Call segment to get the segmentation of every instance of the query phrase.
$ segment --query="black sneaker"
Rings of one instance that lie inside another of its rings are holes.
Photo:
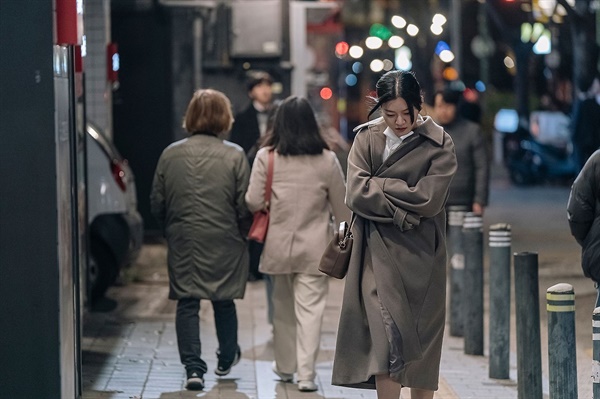
[[[219,376],[224,376],[230,373],[232,367],[240,362],[241,356],[241,350],[239,346],[238,346],[233,360],[229,361],[224,360],[219,357],[220,353],[221,352],[217,351],[217,357],[219,358],[217,367],[215,370],[215,374]]]
[[[201,372],[195,371],[188,371],[187,376],[186,389],[191,390],[203,390],[204,388],[204,382],[203,375]]]

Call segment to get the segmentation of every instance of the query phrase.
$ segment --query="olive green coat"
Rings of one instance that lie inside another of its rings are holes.
[[[456,160],[453,143],[449,135],[428,117],[422,119],[419,115],[415,133],[402,144],[397,151],[422,135],[425,140],[397,161],[392,162],[393,154],[383,164],[382,157],[385,146],[385,124],[381,118],[368,123],[356,137],[348,159],[346,204],[358,215],[353,227],[354,241],[351,261],[346,281],[337,339],[332,381],[334,385],[374,388],[374,374],[387,374],[404,386],[432,390],[438,388],[439,366],[445,320],[446,274],[445,205],[451,180],[456,170]]]
[[[246,236],[253,218],[247,208],[244,197],[249,181],[250,168],[243,150],[237,145],[209,135],[198,134],[172,144],[163,151],[156,168],[151,195],[151,209],[153,214],[163,226],[168,245],[168,267],[170,287],[169,299],[192,298],[216,300],[226,300],[244,297],[249,268]]]

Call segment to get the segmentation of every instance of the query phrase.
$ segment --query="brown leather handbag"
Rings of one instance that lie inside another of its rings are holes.
[[[341,222],[338,230],[326,248],[322,256],[318,269],[325,274],[338,279],[344,278],[347,273],[349,265],[353,242],[352,228],[355,218],[355,214],[352,214],[350,227],[346,221]]]
[[[274,150],[270,150],[268,156],[268,163],[264,197],[265,199],[265,208],[254,213],[253,221],[248,234],[248,239],[261,243],[264,243],[267,233],[269,223],[270,209],[270,203],[273,174],[274,154]]]

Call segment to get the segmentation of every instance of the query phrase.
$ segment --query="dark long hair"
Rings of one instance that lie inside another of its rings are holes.
[[[295,96],[290,96],[280,103],[276,113],[272,130],[265,141],[264,145],[273,147],[282,155],[314,155],[321,154],[323,150],[328,148],[326,143],[320,134],[314,111],[307,99]]]
[[[385,103],[400,98],[404,98],[410,111],[415,108],[420,112],[422,108],[423,98],[420,85],[412,71],[400,71],[394,70],[386,73],[377,81],[376,88],[377,98],[369,97],[375,104],[368,115],[369,117]],[[414,112],[410,113],[411,122],[414,122]]]

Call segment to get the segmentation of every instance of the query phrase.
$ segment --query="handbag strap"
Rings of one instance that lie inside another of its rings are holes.
[[[274,150],[270,150],[268,154],[268,162],[267,173],[264,199],[265,197],[265,205],[267,209],[270,207],[270,203],[272,188],[273,173],[274,165]]]

